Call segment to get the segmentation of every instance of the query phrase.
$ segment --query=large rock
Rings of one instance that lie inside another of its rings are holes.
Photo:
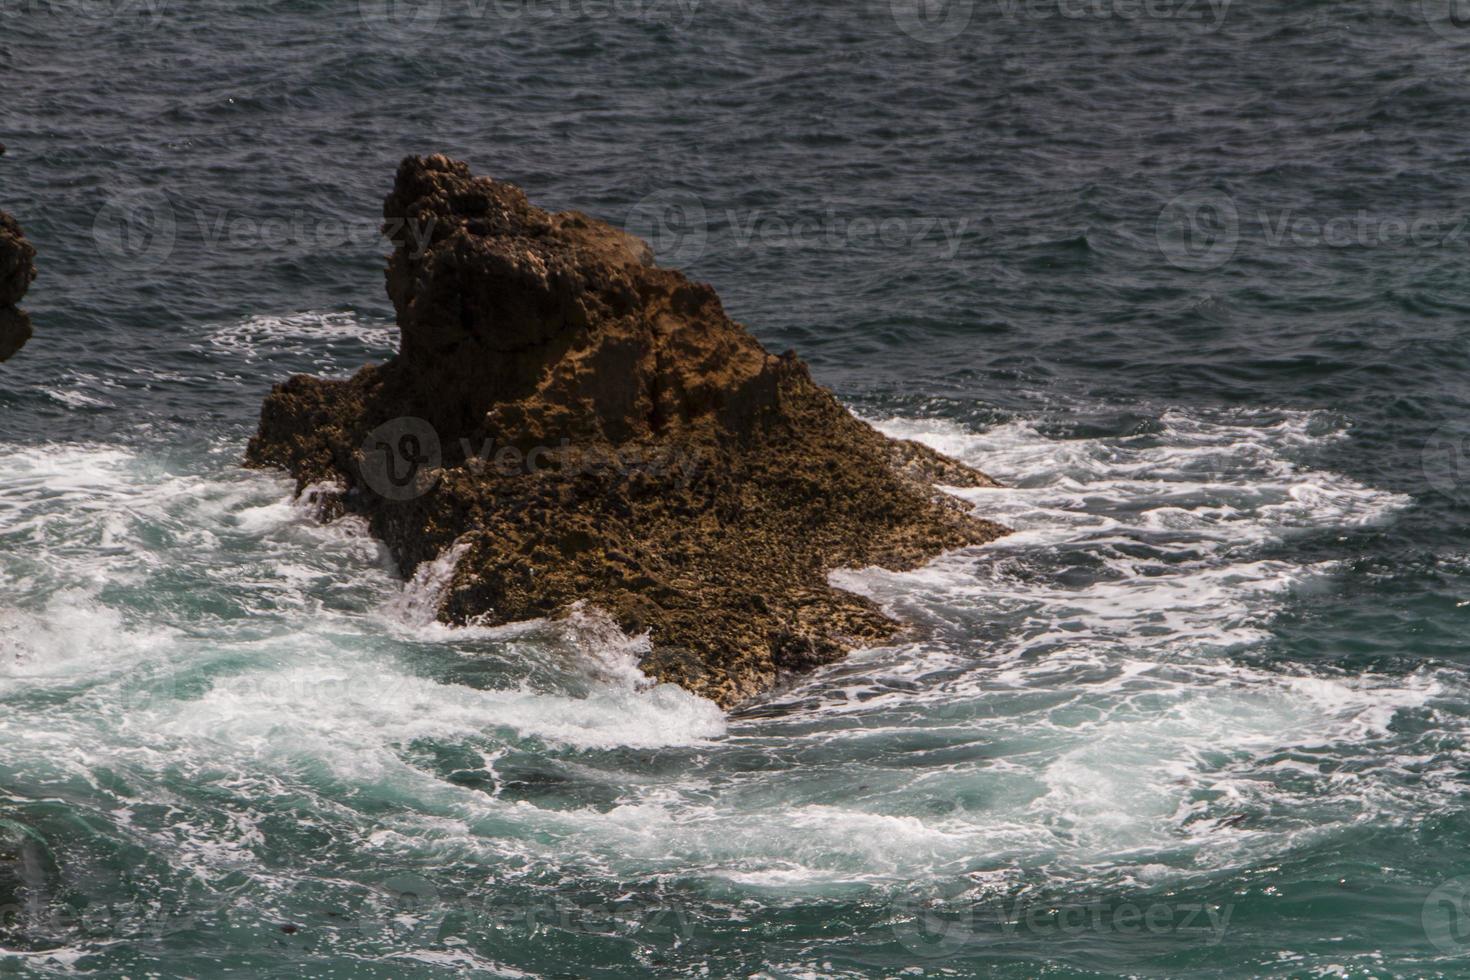
[[[18,351],[32,336],[31,322],[28,315],[17,307],[35,276],[34,260],[35,250],[26,240],[19,225],[12,216],[0,210],[0,361],[6,360]]]
[[[404,160],[385,205],[386,231],[395,243],[386,278],[402,335],[399,355],[343,381],[294,376],[269,394],[246,462],[285,468],[332,513],[355,512],[387,543],[405,574],[454,546],[457,559],[439,614],[448,621],[506,622],[557,614],[581,599],[610,613],[625,631],[650,633],[644,671],[729,705],[774,686],[782,676],[834,661],[848,649],[891,638],[898,626],[867,600],[828,586],[828,572],[846,566],[913,567],[944,550],[987,542],[1006,532],[932,485],[994,486],[989,477],[916,444],[888,439],[854,417],[812,379],[794,353],[773,357],[724,311],[713,289],[655,265],[645,242],[579,212],[546,213],[510,184],[472,176],[465,164],[437,156]]]

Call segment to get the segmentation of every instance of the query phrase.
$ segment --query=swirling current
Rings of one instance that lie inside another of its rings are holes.
[[[275,977],[1470,976],[1470,503],[1463,440],[1470,423],[1470,22],[1459,0],[1027,0],[514,0],[0,0],[0,199],[38,248],[40,275],[26,300],[37,334],[0,376],[0,973],[27,976]],[[380,546],[350,521],[318,525],[282,476],[239,467],[263,394],[293,371],[342,376],[395,350],[377,215],[398,159],[447,152],[555,207],[576,207],[648,236],[662,260],[708,282],[769,349],[795,348],[858,416],[976,464],[1006,484],[965,498],[1018,533],[905,574],[853,569],[834,576],[918,627],[729,714],[674,687],[649,688],[635,666],[640,648],[586,608],[564,621],[450,629],[430,615],[452,555],[400,581]]]

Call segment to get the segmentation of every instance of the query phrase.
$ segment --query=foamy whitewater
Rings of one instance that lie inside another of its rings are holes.
[[[567,929],[518,967],[656,955],[701,933],[739,932],[750,921],[794,936],[769,975],[824,973],[822,944],[885,941],[937,967],[1008,920],[977,921],[973,910],[1062,895],[1192,895],[1372,826],[1411,825],[1454,803],[1464,762],[1466,677],[1444,666],[1395,675],[1275,661],[1263,654],[1278,610],[1325,587],[1338,562],[1294,559],[1281,547],[1303,532],[1383,525],[1412,501],[1296,461],[1317,444],[1348,438],[1340,423],[1308,412],[1174,412],[1144,436],[1049,438],[1023,419],[982,429],[917,417],[873,419],[886,434],[918,439],[992,472],[1008,489],[962,491],[980,512],[1017,530],[988,548],[952,553],[913,573],[845,570],[833,578],[916,625],[903,644],[862,651],[731,717],[673,686],[653,686],[635,667],[646,640],[625,638],[594,608],[560,621],[450,629],[431,616],[456,554],[448,553],[403,584],[359,523],[317,524],[280,477],[236,468],[237,445],[219,443],[195,466],[112,445],[75,443],[23,448],[3,456],[1,584],[17,601],[0,613],[0,779],[34,835],[25,881],[48,902],[126,902],[143,934],[162,929],[167,941],[122,942],[56,919],[32,949],[7,954],[57,970],[78,959],[143,966],[165,951],[290,925],[320,957],[496,973],[502,930],[536,933],[589,908],[625,908],[622,919]],[[813,904],[842,911],[841,921],[802,926]],[[928,930],[905,931],[902,911],[924,908]],[[80,848],[66,834],[79,823],[96,835]],[[1160,937],[1186,948],[1214,932]],[[486,904],[507,921],[486,927]]]
[[[37,248],[33,341],[0,368],[0,975],[57,978],[853,978],[1470,977],[1470,221],[1470,18],[1456,0],[1219,2],[487,0],[0,0],[0,200]],[[649,238],[658,260],[716,288],[724,308],[773,353],[793,349],[860,418],[963,458],[1007,484],[961,495],[1015,534],[904,574],[849,568],[833,577],[912,624],[892,645],[863,651],[728,714],[636,669],[647,639],[621,637],[594,607],[555,621],[450,629],[433,618],[453,552],[401,579],[359,524],[318,525],[283,477],[238,466],[270,387],[297,372],[339,378],[392,356],[399,341],[376,228],[401,158],[438,151],[521,187],[538,206],[582,211]]]

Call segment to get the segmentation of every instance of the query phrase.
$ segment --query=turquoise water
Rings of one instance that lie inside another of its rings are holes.
[[[45,261],[30,298],[38,337],[0,375],[0,972],[25,976],[1302,976],[1470,976],[1469,565],[1463,437],[1470,423],[1465,143],[1470,35],[1432,4],[1234,4],[1208,17],[1041,16],[973,3],[960,31],[899,4],[482,6],[339,4],[0,3],[4,125],[0,204],[20,216]],[[453,554],[404,581],[356,524],[317,525],[283,477],[237,466],[264,392],[293,371],[343,375],[395,348],[374,217],[401,154],[455,153],[553,207],[575,206],[648,234],[665,259],[710,282],[770,348],[795,347],[860,417],[978,465],[1007,485],[964,496],[1018,533],[907,574],[846,570],[833,578],[917,625],[900,644],[862,652],[731,714],[637,672],[640,647],[587,608],[563,622],[449,630],[430,616]]]

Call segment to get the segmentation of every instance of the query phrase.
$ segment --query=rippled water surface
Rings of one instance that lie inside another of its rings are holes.
[[[1470,660],[1470,547],[1461,442],[1470,420],[1470,27],[1454,4],[851,2],[288,2],[0,1],[0,206],[17,213],[42,257],[28,304],[38,336],[0,375],[0,969],[28,976],[1470,976]],[[795,347],[855,412],[890,434],[919,439],[990,472],[1007,486],[965,498],[1018,533],[905,574],[849,569],[833,577],[916,625],[898,645],[865,651],[729,715],[673,687],[649,688],[635,667],[640,648],[587,608],[560,622],[449,630],[429,615],[452,555],[403,582],[358,525],[317,525],[282,477],[238,468],[262,395],[292,371],[342,375],[395,349],[376,219],[398,158],[440,150],[521,185],[541,205],[582,209],[650,236],[663,259],[710,283],[769,348]]]

